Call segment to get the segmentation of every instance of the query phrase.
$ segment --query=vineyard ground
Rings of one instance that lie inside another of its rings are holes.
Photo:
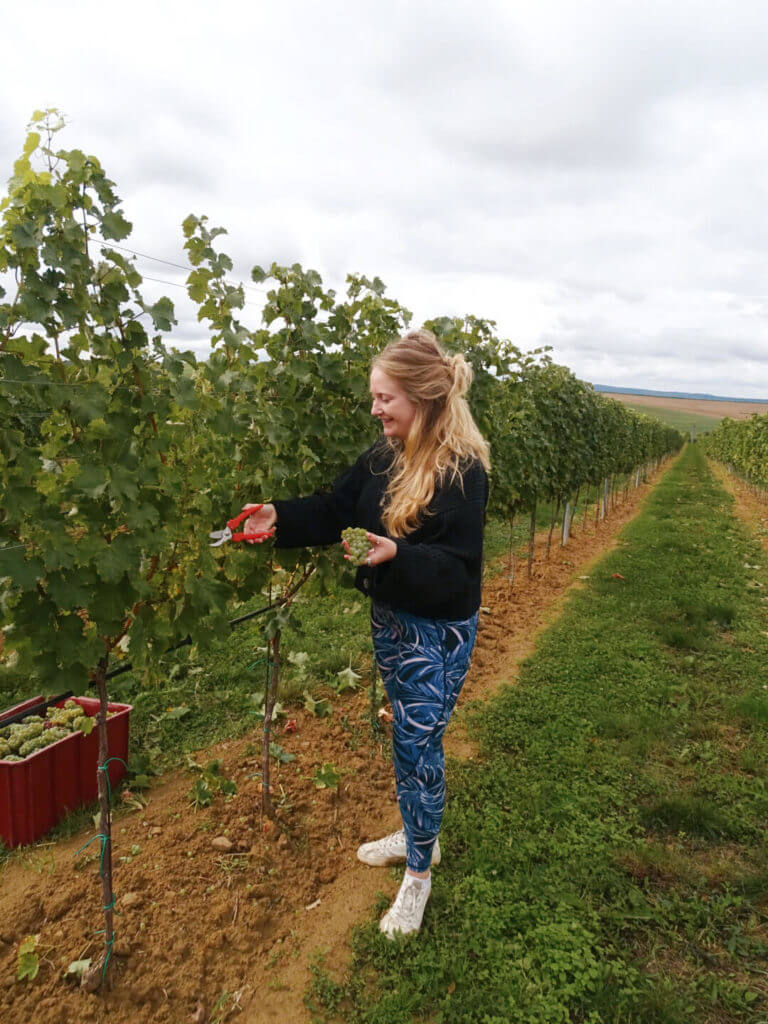
[[[768,506],[763,498],[758,496],[741,480],[736,476],[729,473],[724,468],[711,459],[709,465],[723,487],[730,493],[734,500],[734,510],[738,516],[759,539],[764,550],[768,553]]]
[[[228,739],[239,737],[253,730],[259,697],[264,688],[266,666],[263,639],[258,622],[242,625],[216,642],[210,650],[198,652],[185,646],[161,659],[162,682],[145,687],[137,675],[129,671],[109,681],[110,699],[132,704],[130,749],[132,758],[141,754],[151,772],[161,774],[184,765],[189,754]],[[337,673],[350,665],[362,676],[361,684],[369,683],[372,658],[368,603],[351,585],[351,572],[341,573],[325,593],[314,579],[300,593],[294,606],[302,627],[283,630],[280,700],[288,709],[302,706],[305,688],[316,698],[336,699],[331,685],[338,682]],[[500,556],[509,549],[509,525],[501,517],[489,516],[485,533],[485,579],[490,580],[507,565]],[[93,808],[86,807],[67,815],[47,839],[64,839],[90,826]],[[27,699],[39,692],[13,683],[0,672],[0,691],[4,708]],[[528,519],[519,516],[513,528],[513,545],[523,557],[528,537]],[[238,615],[262,607],[267,599],[266,591],[236,610]],[[307,658],[307,673],[297,673],[288,658],[303,653]],[[545,503],[539,509],[539,522],[550,523],[553,507]],[[9,854],[0,842],[0,867]]]
[[[516,687],[506,687],[471,718],[480,753],[474,764],[456,763],[443,843],[452,853],[436,874],[425,934],[404,949],[393,949],[376,935],[375,919],[355,934],[353,963],[345,974],[318,970],[312,997],[319,1020],[359,1024],[406,1024],[415,1020],[526,1024],[577,1020],[599,1024],[765,1024],[768,1011],[768,787],[768,627],[765,513],[724,492],[696,445],[689,446],[608,556],[600,561],[523,666]],[[757,521],[758,535],[739,522],[734,512]]]
[[[258,727],[197,753],[198,763],[220,757],[225,772],[238,783],[238,795],[227,801],[218,796],[210,808],[193,811],[188,799],[193,776],[181,770],[170,774],[149,791],[146,810],[119,813],[115,821],[116,893],[122,916],[117,923],[115,989],[104,999],[71,991],[59,980],[62,967],[77,957],[97,954],[101,940],[93,934],[96,859],[93,846],[74,857],[93,828],[16,853],[6,862],[0,895],[0,1018],[19,1023],[33,1016],[41,1023],[110,1020],[114,1024],[190,1020],[199,1003],[212,1020],[223,1020],[240,1007],[243,1021],[310,1020],[302,998],[311,978],[310,955],[322,948],[329,966],[344,966],[350,932],[367,915],[378,891],[390,898],[399,884],[397,872],[374,872],[354,860],[356,844],[393,826],[398,821],[385,742],[371,744],[365,696],[356,693],[335,707],[332,719],[317,720],[301,710],[289,712],[299,725],[296,735],[279,735],[279,742],[295,760],[277,766],[277,788],[288,830],[265,828],[258,814]],[[544,560],[545,533],[539,536],[533,578],[529,581],[522,566],[511,595],[503,572],[487,574],[482,631],[461,706],[449,733],[448,754],[473,758],[475,747],[467,732],[468,712],[516,674],[518,661],[532,651],[534,634],[556,615],[567,589],[582,586],[593,560],[615,545],[620,528],[634,516],[654,481],[630,492],[605,522],[595,523],[593,505],[585,524],[578,523],[567,550],[554,543],[550,560]],[[45,956],[37,982],[25,989],[13,981],[15,952],[23,935],[39,932]],[[342,775],[339,791],[317,790],[311,780],[315,768],[331,761]],[[228,854],[213,849],[212,840],[225,835],[234,845]]]
[[[704,399],[683,399],[636,395],[621,393],[606,393],[608,397],[615,399],[635,410],[657,418],[671,426],[687,434],[694,426],[699,433],[713,429],[725,416],[737,420],[746,419],[756,414],[762,415],[768,412],[768,403],[759,403],[712,401]]]

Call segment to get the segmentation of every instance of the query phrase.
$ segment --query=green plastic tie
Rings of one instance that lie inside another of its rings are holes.
[[[108,837],[100,833],[98,833],[85,843],[73,856],[77,856],[93,842],[98,839],[100,839],[102,843],[101,847],[100,864],[99,875],[103,876],[103,862],[107,844],[108,842]]]
[[[121,762],[128,772],[128,766],[124,760],[118,757],[110,757],[103,764],[99,765],[97,770],[105,772],[105,775],[107,784],[108,796],[110,802],[112,797],[108,768],[108,766],[111,762],[116,761]]]

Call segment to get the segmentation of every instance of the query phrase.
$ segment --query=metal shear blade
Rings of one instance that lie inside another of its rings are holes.
[[[209,546],[220,546],[232,539],[232,531],[228,526],[221,530],[212,531],[209,535],[211,542]]]

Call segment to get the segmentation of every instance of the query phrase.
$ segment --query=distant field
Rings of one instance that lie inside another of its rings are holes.
[[[655,417],[682,431],[689,432],[693,426],[697,432],[711,430],[726,416],[735,419],[746,419],[755,414],[768,414],[768,403],[748,403],[669,398],[618,393],[605,393],[610,397],[622,402],[630,407]]]

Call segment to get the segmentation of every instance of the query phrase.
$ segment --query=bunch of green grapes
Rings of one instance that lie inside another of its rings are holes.
[[[70,735],[70,730],[64,727],[52,727],[44,732],[40,739],[42,746],[47,746],[69,735]]]
[[[28,740],[21,745],[18,750],[18,754],[22,759],[28,756],[37,750],[42,748],[45,744],[43,736],[42,735]]]
[[[56,725],[69,727],[73,721],[83,715],[83,708],[73,700],[68,700],[62,708],[56,707],[55,706],[48,709],[47,714],[48,719]]]
[[[354,528],[350,527],[342,530],[342,538],[346,541],[349,546],[352,563],[357,566],[361,566],[365,564],[367,554],[371,546],[370,542],[367,538],[365,529],[361,528]]]
[[[10,732],[6,742],[9,748],[12,753],[20,753],[22,747],[42,734],[44,728],[42,722],[32,722],[28,723],[23,722],[10,725]]]
[[[0,760],[11,761],[18,761],[69,735],[76,730],[88,735],[95,726],[95,719],[87,715],[79,704],[69,699],[62,708],[53,706],[47,710],[46,718],[36,715],[26,716],[21,722],[0,728]]]

